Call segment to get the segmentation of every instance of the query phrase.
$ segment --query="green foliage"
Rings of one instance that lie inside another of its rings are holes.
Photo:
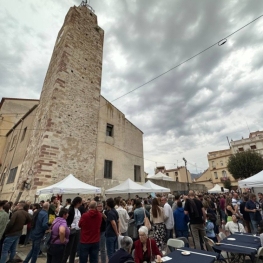
[[[230,179],[228,177],[228,179],[223,181],[224,188],[231,190],[232,187]]]
[[[263,160],[260,154],[254,151],[248,150],[249,151],[239,152],[231,156],[229,159],[227,167],[228,171],[232,174],[235,179],[242,179],[247,178],[254,175],[263,170]]]

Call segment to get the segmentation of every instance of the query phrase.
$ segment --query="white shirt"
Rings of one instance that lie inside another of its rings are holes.
[[[79,208],[74,208],[75,212],[74,218],[72,223],[71,226],[72,230],[74,228],[78,230],[79,229],[80,229],[78,225],[81,217],[81,214],[79,210],[77,209]]]
[[[171,229],[173,229],[174,225],[174,221],[173,212],[171,206],[167,203],[166,202],[163,208],[164,208],[164,213],[167,218],[167,220],[165,222],[166,228],[170,230]]]
[[[239,232],[246,233],[244,226],[240,223],[235,223],[232,221],[228,222],[227,223],[225,226],[225,229],[226,231],[230,231],[232,234],[236,232]]]
[[[119,206],[116,210],[118,212],[119,218],[119,222],[120,230],[119,228],[120,233],[125,233],[127,231],[128,227],[128,222],[130,218],[127,212],[123,207]]]

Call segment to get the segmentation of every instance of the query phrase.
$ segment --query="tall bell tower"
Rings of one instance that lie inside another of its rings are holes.
[[[99,107],[102,66],[103,45],[104,31],[98,26],[97,17],[86,1],[83,1],[80,7],[71,7],[66,15],[64,23],[58,34],[51,59],[44,82],[40,99],[40,103],[38,107],[31,138],[23,164],[21,174],[18,185],[27,180],[31,185],[31,190],[23,192],[21,198],[27,198],[32,197],[37,187],[41,188],[61,180],[66,176],[71,173],[81,180],[94,185],[95,179],[95,160],[98,129]],[[19,190],[17,188],[14,198],[18,195]]]

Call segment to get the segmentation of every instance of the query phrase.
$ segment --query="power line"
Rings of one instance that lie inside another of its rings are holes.
[[[250,22],[246,24],[232,33],[225,37],[208,47],[201,51],[189,58],[180,63],[166,71],[155,77],[137,87],[122,95],[112,100],[111,103],[122,98],[127,95],[133,92],[138,89],[139,89],[148,84],[159,78],[173,70],[184,64],[189,61],[205,52],[213,47],[217,45],[221,46],[222,45],[227,42],[221,42],[228,39],[226,38],[228,38],[246,27],[262,17],[263,17],[263,15],[260,15],[260,16],[256,18]],[[100,107],[103,107],[107,104],[104,105]]]

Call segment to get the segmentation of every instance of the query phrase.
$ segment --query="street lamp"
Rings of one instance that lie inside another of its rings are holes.
[[[186,176],[187,180],[187,184],[188,192],[190,190],[189,187],[189,182],[187,170],[187,161],[184,157],[183,160],[185,162]]]

